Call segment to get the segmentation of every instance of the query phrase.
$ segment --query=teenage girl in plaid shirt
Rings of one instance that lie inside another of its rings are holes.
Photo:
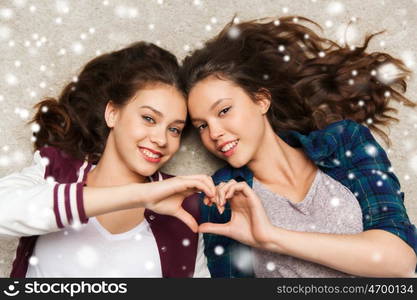
[[[415,227],[410,223],[403,202],[403,194],[385,152],[362,123],[388,139],[380,127],[394,119],[386,114],[393,110],[387,103],[392,99],[411,107],[416,105],[402,95],[406,88],[405,79],[409,72],[402,62],[384,53],[365,53],[372,36],[367,37],[362,47],[341,46],[319,36],[312,30],[300,24],[308,19],[287,17],[274,20],[268,19],[245,22],[238,24],[230,23],[216,36],[186,58],[183,65],[184,88],[188,95],[188,108],[194,126],[198,129],[204,146],[213,154],[229,163],[212,176],[219,192],[215,199],[204,199],[202,224],[199,231],[205,233],[205,250],[212,276],[227,277],[260,276],[265,277],[366,276],[413,276],[416,266],[417,236]],[[398,70],[397,77],[386,80],[380,74],[380,66],[387,65]]]

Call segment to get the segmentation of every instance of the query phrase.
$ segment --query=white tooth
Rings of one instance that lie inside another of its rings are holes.
[[[151,158],[156,158],[154,159],[161,157],[157,154],[155,154],[149,151],[150,150],[143,149],[142,152],[143,153],[147,156]]]
[[[222,152],[226,152],[233,148],[236,144],[237,146],[237,141],[233,141],[235,142],[232,142],[224,146],[221,150]]]

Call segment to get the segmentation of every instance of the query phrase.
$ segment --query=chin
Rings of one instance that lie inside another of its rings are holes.
[[[153,169],[147,169],[135,170],[137,174],[140,174],[141,176],[148,177],[154,174],[158,169],[157,169],[151,168]]]
[[[226,160],[232,167],[236,168],[240,168],[246,165],[247,165],[248,161],[243,159],[240,159],[236,157],[231,157],[230,159]]]

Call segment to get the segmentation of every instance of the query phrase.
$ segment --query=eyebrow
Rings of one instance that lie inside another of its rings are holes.
[[[229,100],[233,98],[221,98],[219,99],[213,103],[210,107],[210,111],[211,111],[219,104],[223,101],[225,100]],[[192,119],[192,122],[199,121],[201,121],[201,119],[195,118],[197,119]]]
[[[161,117],[163,117],[163,113],[157,110],[152,107],[147,105],[142,105],[144,106],[140,106],[140,108],[146,108],[151,110],[155,113]]]
[[[144,106],[140,106],[140,108],[146,108],[151,110],[156,114],[161,117],[165,116],[163,114],[163,113],[150,106],[146,105],[142,105]],[[176,120],[171,123],[177,123],[184,124],[186,123],[185,120]]]

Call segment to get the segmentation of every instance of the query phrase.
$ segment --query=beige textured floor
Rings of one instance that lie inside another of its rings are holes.
[[[141,0],[97,0],[93,1],[71,0],[32,1],[28,0],[0,0],[0,54],[0,176],[4,176],[29,164],[31,159],[31,130],[25,123],[33,112],[31,108],[40,98],[48,95],[56,96],[65,82],[72,79],[83,64],[100,52],[116,49],[137,40],[151,41],[173,51],[182,59],[187,50],[197,47],[200,42],[213,35],[236,13],[241,20],[265,16],[302,15],[322,23],[326,36],[339,40],[347,31],[347,39],[354,44],[360,42],[364,34],[386,29],[386,33],[374,39],[370,49],[386,51],[403,58],[410,67],[417,72],[417,40],[414,35],[417,24],[417,0],[362,0],[340,1],[310,0],[264,0],[260,1],[240,0],[229,1],[225,0]],[[417,166],[417,110],[400,107],[400,123],[392,127],[390,136],[393,141],[389,154],[406,196],[406,206],[413,222],[417,222]],[[177,174],[210,173],[221,164],[203,150],[196,137],[193,136],[185,141],[178,156],[166,167],[167,171]],[[0,240],[0,277],[7,276],[14,254],[16,239]],[[417,100],[417,81],[415,75],[410,81],[408,94],[410,98]],[[346,31],[346,24],[354,17],[357,21]]]

